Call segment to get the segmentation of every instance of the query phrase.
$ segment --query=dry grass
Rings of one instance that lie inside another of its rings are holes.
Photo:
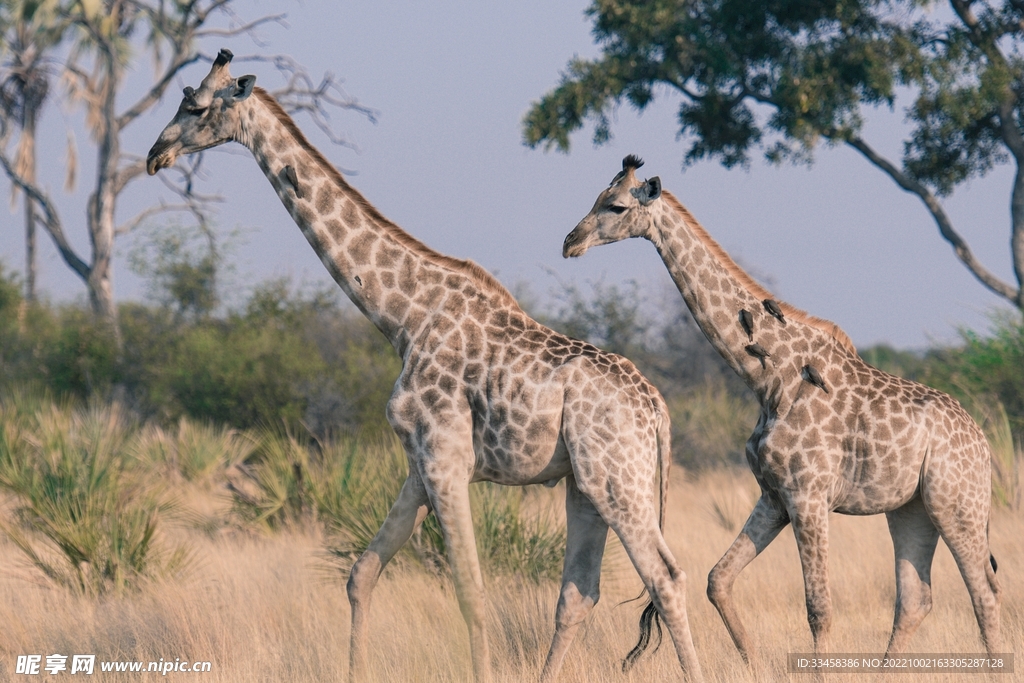
[[[179,658],[211,661],[214,669],[202,681],[341,681],[347,666],[348,606],[342,581],[325,573],[321,537],[293,532],[265,538],[191,531],[183,531],[201,559],[188,581],[151,585],[135,596],[89,600],[27,580],[23,571],[0,574],[0,598],[5,614],[0,631],[0,680],[20,680],[12,671],[18,654],[95,653],[98,660]],[[716,505],[726,519],[745,515],[734,510],[752,489],[748,472],[710,473],[698,481],[673,480],[667,537],[689,577],[688,603],[697,652],[708,681],[785,680],[786,652],[809,650],[811,644],[803,604],[802,580],[791,531],[787,531],[741,575],[736,587],[739,608],[764,655],[764,670],[756,677],[742,664],[719,618],[704,596],[706,574],[735,537],[716,517]],[[384,575],[371,606],[371,665],[374,681],[464,681],[471,675],[467,636],[451,586],[444,579],[410,567],[392,567]],[[835,613],[833,644],[835,651],[869,653],[883,650],[891,624],[894,588],[891,545],[883,517],[853,518],[832,516],[831,574]],[[619,673],[620,659],[634,642],[640,603],[617,604],[636,595],[640,583],[620,550],[612,547],[606,560],[602,599],[569,652],[561,681],[585,683],[678,680],[682,679],[670,644],[645,657],[630,676]],[[489,586],[494,667],[497,681],[536,680],[552,633],[557,586],[496,579]],[[935,608],[911,643],[916,652],[970,652],[982,649],[965,587],[947,550],[940,544],[934,567]],[[1006,648],[1020,651],[1024,630],[1024,516],[1001,509],[993,515],[991,533],[1003,588],[1003,635]],[[0,567],[10,568],[19,556],[15,548],[0,544]],[[902,675],[893,681],[955,681],[959,676]],[[138,680],[138,674],[96,673],[103,681]],[[1006,676],[971,676],[970,680],[1023,680],[1022,673]],[[850,674],[842,680],[877,680],[872,676]]]

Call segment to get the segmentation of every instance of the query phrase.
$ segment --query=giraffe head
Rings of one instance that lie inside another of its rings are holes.
[[[193,153],[237,139],[243,132],[237,105],[251,95],[256,79],[252,74],[232,79],[228,66],[233,56],[229,50],[222,49],[198,89],[184,88],[184,97],[172,121],[165,127],[149,152],[147,159],[147,171],[151,176],[161,169],[173,165],[179,155]]]
[[[591,211],[566,237],[563,244],[563,257],[580,257],[592,246],[619,241],[626,238],[647,236],[650,224],[650,207],[661,195],[661,183],[658,177],[643,181],[637,179],[635,172],[644,162],[633,154],[623,159],[623,168],[613,179],[609,187],[599,195]]]

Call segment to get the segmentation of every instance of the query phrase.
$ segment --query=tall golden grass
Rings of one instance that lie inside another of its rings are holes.
[[[347,667],[349,613],[342,575],[330,569],[318,531],[293,528],[272,536],[191,526],[172,531],[194,549],[198,561],[187,580],[153,582],[134,594],[89,599],[33,581],[18,551],[7,541],[0,543],[0,598],[0,680],[22,680],[12,672],[20,654],[95,654],[98,660],[181,660],[212,661],[212,672],[201,674],[203,682],[344,680]],[[729,545],[757,494],[751,474],[737,470],[709,472],[692,481],[676,471],[671,487],[667,527],[669,545],[687,573],[689,615],[697,652],[708,681],[809,680],[786,672],[786,653],[810,651],[811,641],[805,614],[801,572],[792,535],[787,529],[742,575],[736,585],[737,604],[763,656],[763,666],[755,672],[743,665],[718,616],[704,595],[707,573]],[[371,611],[370,681],[463,681],[471,678],[468,639],[450,582],[442,575],[406,563],[388,568],[375,593]],[[835,652],[878,653],[884,649],[891,625],[894,591],[891,544],[883,517],[854,518],[835,515],[830,526],[830,571],[835,612],[832,642]],[[630,674],[621,674],[619,661],[635,641],[641,602],[622,603],[638,594],[639,580],[614,538],[605,561],[602,598],[569,651],[560,681],[585,683],[681,680],[681,676],[671,644],[645,656]],[[487,582],[494,671],[499,682],[537,679],[551,637],[558,588],[555,582],[520,582],[503,578]],[[915,653],[978,653],[981,645],[969,598],[950,554],[940,542],[933,570],[934,608],[911,643]],[[1005,650],[1020,650],[1024,634],[1024,516],[1000,508],[992,513],[991,540],[1003,589],[1002,625]],[[208,512],[231,504],[214,490],[193,488],[182,499]],[[559,504],[560,488],[532,494],[527,503],[544,510]],[[963,674],[939,675],[892,675],[894,681],[960,681]],[[969,680],[1024,681],[1019,661],[1016,675],[972,675]],[[138,681],[139,674],[96,673],[104,681]],[[841,680],[880,680],[872,675],[850,674]]]

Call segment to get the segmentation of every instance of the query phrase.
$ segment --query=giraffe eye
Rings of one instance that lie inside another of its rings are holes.
[[[624,213],[627,209],[627,207],[616,205],[608,206],[608,210],[616,214],[620,214]]]
[[[197,116],[201,116],[207,111],[208,107],[197,107],[188,110],[190,115]]]

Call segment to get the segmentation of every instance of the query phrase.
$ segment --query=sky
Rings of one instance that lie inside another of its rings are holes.
[[[531,104],[554,87],[571,57],[598,57],[583,0],[527,0],[511,3],[461,1],[345,3],[314,0],[275,2],[235,0],[236,13],[245,20],[286,11],[288,27],[272,24],[258,30],[259,45],[248,36],[210,40],[201,47],[211,55],[224,46],[235,52],[232,74],[256,73],[258,84],[272,90],[282,84],[272,66],[240,62],[243,55],[285,53],[304,64],[315,77],[328,70],[344,81],[345,91],[380,114],[376,124],[352,112],[337,113],[331,121],[359,147],[356,151],[332,145],[306,117],[296,117],[299,125],[332,162],[352,173],[350,181],[385,215],[437,251],[478,262],[516,292],[525,286],[543,302],[569,282],[586,292],[596,283],[619,286],[634,280],[657,313],[675,288],[652,244],[640,239],[592,249],[582,259],[562,260],[562,239],[588,211],[630,153],[647,160],[640,176],[660,176],[664,187],[681,200],[734,259],[788,303],[840,324],[860,348],[884,342],[907,350],[956,341],[959,326],[984,331],[1001,301],[982,287],[957,260],[924,207],[851,149],[819,149],[813,167],[770,166],[756,157],[748,169],[727,170],[710,161],[682,169],[687,143],[676,138],[676,98],[666,91],[641,116],[625,105],[616,114],[611,143],[595,148],[586,129],[574,135],[569,155],[524,147],[520,122]],[[330,279],[245,148],[231,143],[206,154],[200,191],[223,195],[217,216],[218,233],[231,242],[227,300],[240,302],[260,281],[279,276],[310,287]],[[80,111],[50,105],[40,130],[41,181],[60,205],[66,232],[83,256],[89,252],[82,208],[95,171]],[[949,215],[978,258],[996,274],[1012,282],[1009,243],[1010,168],[1004,167],[959,189],[945,204]],[[123,150],[143,157],[178,106],[181,86],[198,84],[210,67],[201,63],[186,69],[159,107],[139,118],[124,135]],[[85,300],[85,286],[67,269],[46,235],[40,235],[39,287],[51,301]],[[900,102],[894,111],[870,111],[864,137],[889,158],[898,160],[905,128]],[[0,259],[8,269],[23,269],[24,249],[20,209],[0,211]],[[118,241],[114,284],[117,300],[144,299],[147,281],[128,269],[133,236]],[[124,221],[166,192],[157,178],[142,177],[125,193],[117,215]],[[76,193],[63,192],[66,129],[70,126],[79,142],[79,181]],[[146,60],[138,59],[121,110],[140,95],[153,69]]]

